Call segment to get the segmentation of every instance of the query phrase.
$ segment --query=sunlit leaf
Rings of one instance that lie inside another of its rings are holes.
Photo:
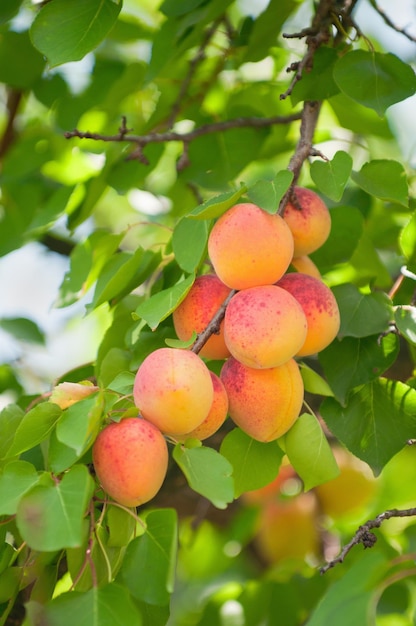
[[[247,190],[246,185],[241,185],[240,189],[233,191],[223,193],[208,200],[194,209],[189,215],[188,218],[208,219],[220,217],[223,213],[233,206]]]
[[[192,274],[169,288],[157,293],[139,305],[136,310],[136,315],[145,320],[152,330],[155,330],[161,321],[167,318],[177,307],[185,297],[192,286],[196,275]]]
[[[8,457],[16,455],[32,448],[46,438],[51,432],[61,415],[61,409],[55,404],[47,402],[42,402],[27,412],[15,431],[13,442],[7,453]]]
[[[332,390],[324,378],[321,376],[314,370],[306,364],[301,362],[299,366],[304,386],[305,391],[322,396],[333,396],[334,394]]]
[[[288,189],[293,179],[293,173],[288,170],[282,170],[277,173],[274,179],[270,180],[260,180],[248,189],[247,194],[250,200],[269,213],[273,214],[277,212],[281,200]]]
[[[312,163],[310,170],[312,179],[315,183],[320,191],[333,200],[337,201],[341,200],[346,185],[349,179],[351,173],[353,161],[350,155],[343,151],[338,151],[331,161],[323,161],[317,160]]]
[[[404,305],[395,307],[394,312],[394,320],[399,331],[411,344],[416,345],[416,307],[409,305]]]
[[[408,206],[408,193],[407,176],[404,168],[402,164],[396,161],[384,159],[370,161],[364,164],[359,172],[352,171],[351,177],[354,182],[366,192],[383,200],[388,201],[396,202],[406,207]]]
[[[3,471],[0,472],[0,515],[15,515],[18,503],[22,495],[38,482],[39,478],[38,474],[33,465],[25,461],[14,461],[7,464]]]
[[[172,245],[176,260],[181,268],[188,273],[196,272],[198,268],[204,260],[207,253],[207,243],[211,222],[208,220],[195,220],[188,217],[183,217],[177,224],[174,229],[172,237]]]
[[[369,294],[363,294],[353,284],[345,284],[333,287],[333,292],[336,298],[340,310],[341,318],[340,336],[364,337],[386,331],[392,316],[392,308],[391,301],[385,293],[381,292],[376,292]]]

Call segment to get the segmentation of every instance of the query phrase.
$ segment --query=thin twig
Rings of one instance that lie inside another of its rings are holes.
[[[346,556],[355,545],[363,544],[364,548],[369,548],[373,547],[377,540],[376,535],[371,531],[376,528],[379,528],[384,521],[396,517],[407,517],[416,516],[416,507],[406,509],[393,509],[387,510],[377,516],[376,518],[369,520],[358,528],[353,538],[344,547],[338,556],[329,562],[320,569],[321,574],[325,573],[336,565],[343,562]]]
[[[220,330],[220,326],[225,314],[226,309],[232,297],[236,294],[236,290],[231,290],[227,297],[217,311],[212,319],[207,326],[198,336],[191,349],[194,353],[198,354],[210,337],[214,334],[218,334]]]
[[[6,125],[0,140],[0,161],[2,160],[15,139],[15,123],[19,110],[20,105],[22,101],[23,94],[20,90],[12,89],[8,92],[7,105],[7,113],[8,115]]]
[[[403,35],[413,42],[416,42],[416,37],[407,32],[406,27],[401,28],[396,25],[388,16],[383,9],[379,6],[375,0],[370,0],[370,4],[381,17],[385,23],[387,25],[398,33]]]

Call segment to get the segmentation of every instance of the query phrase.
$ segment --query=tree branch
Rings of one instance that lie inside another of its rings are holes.
[[[11,89],[8,94],[7,103],[7,110],[8,116],[5,128],[0,139],[0,161],[1,161],[14,141],[15,135],[15,123],[23,95],[22,91],[14,89]]]
[[[379,514],[376,518],[369,520],[358,528],[353,538],[344,547],[338,556],[329,562],[320,569],[322,575],[339,563],[342,563],[350,550],[356,545],[363,544],[364,548],[372,548],[378,539],[372,530],[380,527],[383,522],[394,517],[407,517],[416,516],[416,507],[413,508],[405,509],[391,509]]]
[[[225,314],[226,309],[229,303],[232,298],[237,292],[236,290],[231,290],[227,297],[217,311],[212,319],[207,326],[198,336],[193,345],[191,349],[194,353],[198,354],[210,337],[214,334],[218,334],[220,331],[220,326]]]
[[[411,42],[416,42],[416,37],[407,32],[406,27],[401,28],[394,24],[392,20],[388,17],[384,10],[377,4],[376,0],[370,0],[370,4],[374,9],[381,17],[385,23],[387,25],[394,30],[408,38]]]

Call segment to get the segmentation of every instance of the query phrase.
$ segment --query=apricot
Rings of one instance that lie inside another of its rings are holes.
[[[198,334],[206,328],[228,295],[231,290],[214,274],[207,274],[198,277],[185,298],[174,311],[172,317],[175,330],[179,339],[185,341],[191,338],[194,331]],[[212,334],[199,353],[201,357],[209,359],[223,359],[228,357],[230,353],[225,344],[223,333],[223,323],[221,323],[219,334]]]
[[[257,533],[255,539],[255,544],[262,557],[269,563],[276,563],[286,559],[297,561],[303,560],[309,556],[317,556],[319,552],[319,534],[316,524],[316,503],[312,493],[303,493],[290,499],[266,503],[259,516]]]
[[[297,363],[292,359],[277,367],[265,369],[255,369],[246,366],[231,356],[223,365],[220,375],[229,399],[229,415],[233,422],[251,437],[261,442],[273,441],[286,433],[298,417],[303,401],[304,388],[302,378]]]
[[[369,505],[377,490],[377,482],[366,463],[355,457],[346,450],[339,446],[332,448],[339,467],[340,471],[339,475],[332,480],[317,486],[315,490],[322,512],[334,519],[338,519],[347,515],[356,513],[359,510]]]
[[[210,373],[213,385],[214,397],[210,411],[204,421],[192,431],[184,435],[180,436],[180,440],[184,441],[189,438],[193,438],[201,440],[205,440],[219,430],[226,418],[228,413],[228,397],[224,386],[220,378],[215,373],[211,372]]]
[[[305,255],[300,257],[294,257],[291,262],[291,265],[297,272],[307,274],[321,280],[322,278],[321,274],[318,268],[315,263],[311,260],[309,256]]]
[[[305,356],[317,353],[329,345],[335,339],[340,327],[340,314],[336,300],[330,288],[317,278],[301,273],[293,273],[284,275],[277,285],[292,295],[301,305],[307,320],[307,331],[306,338],[300,349],[296,352],[296,356]]]
[[[105,492],[117,502],[127,507],[135,507],[145,503],[152,499],[160,489],[166,476],[168,464],[168,449],[164,436],[154,425],[144,419],[131,417],[123,419],[119,422],[108,425],[100,432],[93,445],[92,452],[93,465],[98,479]]]
[[[136,373],[133,390],[134,401],[144,418],[156,425],[162,432],[177,435],[188,433],[201,424],[210,411],[214,394],[210,372],[204,362],[194,353],[188,350],[173,348],[160,348],[149,354],[144,360]]]
[[[211,231],[208,241],[208,253],[215,271],[221,281],[231,288],[239,290],[261,285],[272,284],[278,280],[287,269],[293,256],[293,238],[289,227],[280,215],[267,213],[256,205],[251,203],[240,203],[231,208],[218,219]]]
[[[283,218],[288,225],[292,233],[294,241],[294,257],[298,257],[309,254],[322,246],[329,236],[331,228],[331,217],[328,208],[321,198],[313,191],[309,189],[295,186],[294,193],[295,198],[293,202],[288,202],[283,212]]]
[[[294,356],[303,345],[307,335],[307,324],[305,315],[298,301],[286,290],[274,285],[266,285],[246,289],[239,292],[233,296],[227,307],[224,320],[224,334],[225,342],[232,356],[247,366],[255,368],[266,368],[275,367],[282,364]]]

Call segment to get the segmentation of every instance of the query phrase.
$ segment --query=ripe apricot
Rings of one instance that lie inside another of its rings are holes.
[[[203,361],[194,353],[188,350],[173,348],[159,348],[146,357],[140,366],[135,377],[133,392],[134,401],[144,418],[156,425],[162,432],[177,435],[188,433],[201,424],[208,414],[212,404],[214,395],[212,382],[209,370]]]
[[[315,192],[309,189],[295,186],[294,193],[295,198],[293,202],[288,202],[283,213],[283,218],[288,225],[292,233],[294,241],[294,257],[298,257],[309,254],[321,247],[328,237],[331,229],[331,217],[327,206]]]
[[[291,262],[291,265],[297,272],[307,274],[321,280],[322,278],[321,274],[318,268],[315,263],[311,260],[309,256],[305,255],[300,257],[294,257]]]
[[[92,456],[94,467],[97,477],[105,492],[117,502],[128,507],[134,507],[146,503],[154,497],[161,487],[166,475],[168,463],[168,449],[164,436],[153,424],[141,418],[124,418],[119,423],[113,423],[105,427],[99,434],[93,445]]]
[[[180,440],[184,441],[189,438],[193,438],[201,440],[205,440],[219,430],[226,418],[228,413],[228,397],[224,386],[220,378],[214,373],[210,371],[214,392],[214,399],[210,410],[204,421],[192,431],[179,437]]]
[[[282,217],[277,214],[269,214],[253,203],[240,203],[231,208],[218,219],[210,233],[208,241],[208,253],[215,271],[221,281],[231,288],[239,290],[261,285],[272,284],[282,276],[288,267],[293,255],[293,239],[290,229]]]
[[[234,423],[252,438],[262,442],[273,441],[286,433],[298,417],[302,405],[304,390],[302,378],[297,363],[292,359],[277,367],[265,369],[256,369],[245,366],[231,356],[222,367],[220,377],[226,389],[229,401],[229,414]]]
[[[330,288],[317,278],[301,273],[292,273],[284,275],[277,285],[292,295],[300,304],[306,317],[308,328],[305,341],[295,355],[300,356],[305,356],[317,353],[329,345],[337,335],[340,327],[340,318],[339,309],[335,298]]]
[[[232,356],[247,366],[255,368],[266,368],[275,367],[282,364],[294,356],[304,343],[307,331],[307,322],[301,306],[293,296],[285,290],[275,285],[265,285],[242,290],[233,296],[227,307],[224,320],[224,334],[225,342]]]
[[[198,277],[185,298],[174,311],[172,317],[175,330],[178,338],[184,341],[190,339],[194,331],[198,334],[205,329],[228,295],[231,290],[214,274],[207,274]],[[210,359],[223,359],[229,356],[229,351],[224,342],[223,329],[223,323],[221,323],[219,334],[212,334],[200,352],[200,356]]]

